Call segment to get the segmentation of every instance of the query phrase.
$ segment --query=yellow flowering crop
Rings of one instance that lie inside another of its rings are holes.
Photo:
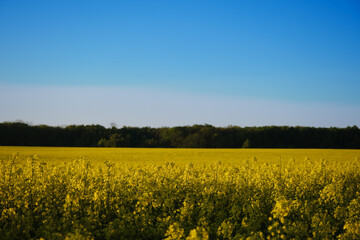
[[[216,149],[112,149],[90,148],[38,148],[0,147],[0,239],[184,239],[360,239],[359,231],[360,221],[360,151],[352,150],[334,150]]]

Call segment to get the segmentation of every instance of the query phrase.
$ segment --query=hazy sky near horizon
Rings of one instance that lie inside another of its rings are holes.
[[[0,0],[0,121],[21,120],[35,124],[62,125],[71,124],[101,124],[108,127],[112,121],[119,126],[167,126],[201,124],[252,126],[275,125],[330,126],[345,127],[360,124],[360,2],[356,0],[335,1],[331,0],[320,0],[288,1],[283,0],[225,1],[80,1],[54,0],[20,1]]]

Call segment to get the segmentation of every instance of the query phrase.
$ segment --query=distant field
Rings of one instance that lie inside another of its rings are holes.
[[[46,161],[50,164],[55,164],[65,162],[71,162],[75,159],[84,159],[94,163],[98,162],[111,161],[115,163],[138,164],[162,164],[168,162],[172,162],[180,164],[192,163],[195,164],[201,164],[214,163],[218,161],[227,164],[240,164],[255,157],[259,163],[285,163],[290,159],[295,160],[295,163],[301,163],[306,157],[313,161],[324,159],[329,162],[338,161],[342,162],[356,159],[360,159],[360,150],[345,150],[323,149],[179,149],[135,148],[79,148],[73,147],[69,148],[63,147],[6,147],[0,146],[0,159],[4,160],[11,158],[13,154],[19,154],[23,159],[35,154],[38,155],[40,159]]]

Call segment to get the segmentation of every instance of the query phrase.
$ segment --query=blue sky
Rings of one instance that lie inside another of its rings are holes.
[[[106,126],[112,121],[119,125],[142,126],[163,126],[186,125],[209,123],[219,126],[236,125],[244,126],[267,125],[344,126],[360,125],[360,1],[352,1],[284,1],[110,1],[20,1],[0,0],[0,121],[11,121],[19,119],[36,124],[60,125],[65,124],[88,124],[97,123]]]

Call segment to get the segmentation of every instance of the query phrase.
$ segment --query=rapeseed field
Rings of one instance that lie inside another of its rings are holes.
[[[360,239],[360,150],[234,149],[145,149],[67,148],[0,147],[0,239],[7,239]]]

